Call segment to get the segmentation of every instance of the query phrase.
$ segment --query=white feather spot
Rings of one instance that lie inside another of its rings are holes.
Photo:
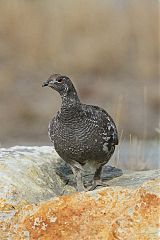
[[[110,132],[111,127],[109,124],[108,129]]]
[[[104,150],[107,154],[108,150],[108,145],[107,147],[108,143],[105,142],[103,145],[103,152]]]
[[[104,132],[105,133],[101,133],[106,136],[108,134]]]

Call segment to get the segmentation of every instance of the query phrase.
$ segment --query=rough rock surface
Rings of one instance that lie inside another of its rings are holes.
[[[106,173],[110,187],[98,189],[92,192],[75,193],[74,184],[71,172],[64,163],[50,147],[16,147],[8,149],[1,149],[0,156],[0,233],[1,239],[41,239],[39,240],[62,239],[103,239],[158,239],[158,226],[159,222],[158,209],[160,206],[159,189],[160,187],[158,178],[160,170],[155,170],[136,172],[123,172],[119,169],[108,167],[105,168],[103,174],[105,179]],[[69,184],[65,186],[65,181],[70,179]],[[63,193],[64,196],[59,196]]]
[[[0,197],[2,197],[13,202],[15,201],[16,203],[22,199],[33,203],[51,198],[61,194],[64,188],[65,182],[61,179],[57,173],[59,171],[58,167],[63,162],[56,153],[53,148],[45,146],[43,147],[29,147],[18,146],[10,148],[1,148],[0,151]],[[69,186],[66,186],[65,191],[74,191],[74,189]]]

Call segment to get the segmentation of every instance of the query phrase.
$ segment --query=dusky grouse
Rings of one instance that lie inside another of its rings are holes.
[[[82,173],[86,166],[91,168],[94,175],[92,185],[89,190],[93,190],[97,185],[103,185],[103,183],[100,179],[101,171],[103,166],[108,162],[115,150],[115,145],[118,145],[118,137],[117,130],[115,124],[113,120],[107,112],[103,109],[97,106],[82,104],[78,96],[75,88],[71,80],[66,76],[59,74],[52,74],[48,79],[48,80],[44,82],[42,86],[47,86],[57,91],[61,95],[62,101],[61,109],[57,113],[50,122],[48,130],[50,138],[54,145],[56,151],[62,159],[66,161],[70,166],[72,170],[76,180],[77,184],[77,191],[83,191],[88,189],[84,187]]]

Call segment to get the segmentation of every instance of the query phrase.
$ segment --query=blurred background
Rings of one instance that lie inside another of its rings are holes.
[[[18,145],[50,145],[47,133],[48,122],[60,106],[61,101],[59,95],[50,89],[41,87],[42,83],[52,73],[62,73],[71,77],[80,95],[82,102],[99,105],[107,110],[116,121],[121,141],[129,139],[130,143],[134,137],[140,141],[149,140],[157,140],[159,131],[160,88],[158,76],[158,0],[101,0],[65,0],[33,0],[0,0],[0,147]],[[138,149],[135,144],[135,152]]]

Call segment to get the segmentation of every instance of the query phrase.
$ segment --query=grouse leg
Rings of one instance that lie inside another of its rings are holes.
[[[72,162],[71,164],[70,162],[70,166],[72,170],[74,176],[77,184],[77,189],[79,192],[84,191],[86,191],[85,186],[84,188],[82,173],[83,170],[80,164],[76,162]]]
[[[93,178],[92,185],[89,189],[89,191],[95,190],[94,189],[98,186],[103,186],[104,187],[109,186],[109,185],[103,182],[100,177],[101,175],[101,173],[103,165],[102,165],[98,168],[97,168]]]

